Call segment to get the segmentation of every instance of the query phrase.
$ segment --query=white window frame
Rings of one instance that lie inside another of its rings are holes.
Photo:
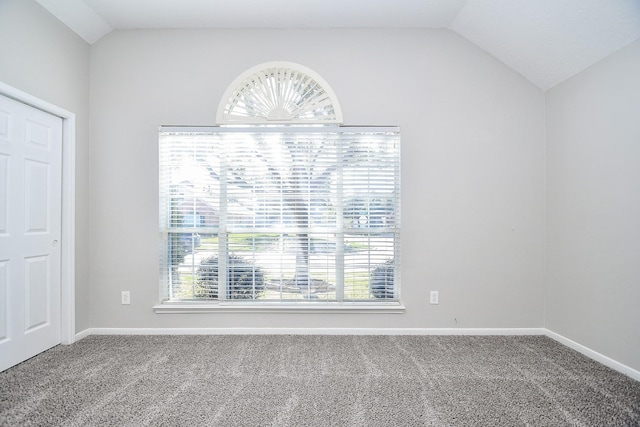
[[[251,68],[240,75],[229,86],[219,104],[217,122],[223,126],[205,127],[161,127],[161,132],[187,131],[246,132],[248,128],[253,133],[258,127],[265,132],[326,132],[336,134],[361,130],[371,131],[396,132],[399,140],[399,129],[395,127],[342,127],[342,111],[334,92],[325,80],[316,73],[302,65],[288,62],[269,62]],[[399,244],[400,228],[399,189],[400,175],[399,168],[400,162],[398,145],[396,180],[398,188],[394,234],[394,294],[392,299],[343,300],[342,278],[336,277],[336,301],[312,301],[296,300],[292,302],[268,300],[231,300],[226,298],[226,284],[221,285],[219,300],[202,300],[176,301],[161,297],[160,304],[153,307],[156,313],[250,312],[255,311],[277,311],[314,313],[340,312],[345,313],[403,313],[405,309],[400,302],[400,261]],[[167,206],[161,201],[161,250],[163,266],[161,270],[161,295],[167,295],[168,280],[166,274],[169,261],[167,237],[171,231],[166,220]],[[220,242],[220,260],[221,280],[226,280],[226,258],[228,254]],[[344,256],[336,244],[336,271],[342,271],[340,256]],[[161,198],[166,196],[166,189],[163,185],[163,166],[161,158]],[[221,193],[220,208],[227,204]],[[221,236],[228,232],[223,226],[220,230]],[[219,239],[224,242],[225,236]]]
[[[208,300],[174,300],[166,299],[153,308],[157,313],[235,311],[279,311],[312,312],[403,312],[404,308],[400,302],[400,272],[399,265],[400,257],[399,248],[400,236],[399,205],[399,193],[395,197],[394,214],[398,216],[390,227],[381,229],[375,228],[355,229],[351,226],[339,226],[343,235],[361,231],[373,235],[383,233],[392,233],[394,248],[393,257],[395,269],[393,281],[394,295],[392,299],[381,299],[373,298],[355,301],[344,298],[344,289],[341,284],[344,273],[344,254],[338,249],[335,254],[336,258],[336,301],[278,300],[231,300],[226,298],[227,293],[224,281],[220,290],[220,299]],[[344,133],[370,135],[392,133],[398,144],[394,163],[396,184],[399,188],[399,129],[395,127],[347,127],[341,126],[305,127],[292,127],[274,126],[266,127],[161,127],[161,134],[177,134],[182,135],[213,134],[217,135],[283,133],[297,135],[311,134],[318,135],[326,134],[331,137]],[[172,192],[167,186],[166,165],[161,164],[161,197],[165,199],[161,209],[161,224],[162,254],[165,267],[161,276],[161,294],[171,297],[168,287],[171,280],[167,273],[171,270],[168,248],[169,233],[183,231],[183,226],[172,228],[170,217],[171,213],[167,211],[172,202],[166,198]],[[221,220],[220,225],[208,230],[222,237],[233,231],[226,228],[226,221]],[[219,253],[224,253],[223,260],[228,256],[225,238],[219,238]],[[171,153],[167,153],[165,148],[161,146],[161,154],[162,158],[171,157]],[[220,193],[220,207],[226,202],[224,189]],[[222,268],[221,280],[225,281],[224,264]],[[338,212],[336,219],[343,218],[342,212]]]

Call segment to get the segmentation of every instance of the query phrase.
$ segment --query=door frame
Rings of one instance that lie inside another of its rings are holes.
[[[75,326],[75,155],[76,133],[75,114],[4,83],[0,81],[0,94],[25,104],[59,117],[63,120],[62,127],[62,208],[61,219],[62,223],[61,246],[61,303],[60,312],[61,344],[72,344],[76,341]]]

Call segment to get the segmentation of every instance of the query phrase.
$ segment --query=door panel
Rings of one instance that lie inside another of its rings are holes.
[[[50,181],[49,174],[49,165],[38,161],[29,160],[25,160],[24,164],[25,180],[24,190],[25,192],[25,231],[27,234],[43,232],[48,232],[47,227],[49,226],[48,213],[49,198],[48,193],[49,187],[48,182]]]
[[[8,264],[6,260],[0,262],[0,345],[7,339],[8,335],[8,311],[6,303],[8,299]]]
[[[25,311],[25,333],[39,327],[50,323],[49,314],[49,297],[48,293],[50,288],[49,268],[48,264],[49,256],[39,256],[25,259],[24,267],[25,277],[25,299],[24,303]]]
[[[7,230],[8,202],[8,178],[7,180],[8,172],[8,166],[9,156],[4,154],[0,154],[0,235],[6,234]]]
[[[60,285],[61,187],[62,119],[0,95],[0,371],[10,367],[60,343]]]

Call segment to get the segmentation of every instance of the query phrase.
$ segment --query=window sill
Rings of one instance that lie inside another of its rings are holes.
[[[401,314],[405,312],[405,308],[401,303],[397,302],[363,303],[307,303],[303,302],[291,303],[218,303],[194,301],[187,302],[164,302],[153,307],[154,313],[159,314],[211,313],[221,313],[225,312],[240,313],[250,313],[254,312],[263,313],[267,312],[276,313],[379,313],[391,314],[389,313]]]

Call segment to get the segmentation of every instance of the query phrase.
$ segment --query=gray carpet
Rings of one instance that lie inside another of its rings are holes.
[[[640,383],[607,368],[545,337],[409,336],[90,336],[70,346],[58,346],[0,374],[0,424],[12,426],[44,425],[87,426],[349,426],[640,426]]]

